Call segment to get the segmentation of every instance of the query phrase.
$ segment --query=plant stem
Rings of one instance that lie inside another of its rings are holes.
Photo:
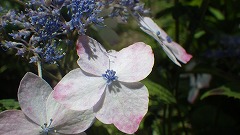
[[[163,126],[162,134],[165,135],[166,135],[166,125],[165,127],[166,119],[167,119],[166,116],[167,109],[167,105],[165,105],[163,111],[163,122],[162,126]]]
[[[15,3],[16,3],[25,8],[26,6],[27,5],[23,2],[19,0],[10,0],[13,1]]]
[[[171,105],[167,105],[168,113],[168,123],[167,121],[168,126],[167,124],[168,129],[167,133],[168,135],[172,135],[172,109]]]
[[[39,59],[37,62],[38,74],[38,76],[42,78],[42,72],[41,61]]]
[[[179,42],[179,18],[177,15],[175,18],[175,40],[178,44]],[[178,5],[179,1],[177,0],[175,0],[174,3],[175,7]]]
[[[199,24],[200,26],[202,22],[205,14],[208,8],[208,7],[210,0],[202,0],[201,7],[200,5],[199,18],[197,19],[195,19],[191,21],[190,22],[189,28],[188,28],[190,31],[187,38],[185,42],[185,46],[184,46],[187,51],[189,49],[192,42],[193,41],[195,32],[199,26]]]
[[[60,79],[51,73],[44,69],[43,68],[43,72],[44,76],[46,76],[53,80],[54,80],[58,82],[60,81]]]

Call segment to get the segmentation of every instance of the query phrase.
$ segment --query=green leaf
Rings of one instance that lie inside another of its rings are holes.
[[[209,10],[218,20],[223,20],[226,18],[224,16],[219,10],[212,7],[210,7]]]
[[[195,0],[187,2],[186,6],[187,5],[192,6],[196,6],[200,7],[202,2],[203,1],[198,0]]]
[[[210,96],[221,95],[231,97],[238,99],[240,99],[240,93],[232,91],[231,90],[231,89],[224,86],[218,88],[205,92],[201,97],[201,99],[203,99]]]
[[[19,109],[20,107],[18,102],[13,99],[4,99],[0,100],[0,109],[1,111],[5,110],[14,109]]]
[[[202,30],[198,32],[197,31],[194,35],[194,38],[197,39],[203,36],[206,32]]]
[[[150,97],[157,97],[157,101],[158,100],[167,104],[176,103],[176,99],[175,98],[170,91],[158,84],[148,79],[145,79],[141,82],[144,84],[145,84],[149,91]]]

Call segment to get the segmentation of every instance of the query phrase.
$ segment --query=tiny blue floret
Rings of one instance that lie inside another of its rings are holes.
[[[172,40],[170,36],[167,36],[166,39],[169,44],[170,42],[171,44]]]
[[[107,81],[107,84],[110,85],[113,81],[117,80],[118,76],[117,78],[116,73],[114,70],[109,70],[109,69],[105,72],[106,73],[101,75],[105,78],[104,79],[108,80]]]

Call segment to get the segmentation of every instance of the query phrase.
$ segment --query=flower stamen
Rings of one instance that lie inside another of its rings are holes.
[[[118,76],[117,78],[116,73],[114,70],[109,70],[109,69],[104,73],[106,74],[102,74],[102,77],[105,77],[103,78],[107,80],[107,84],[110,85],[113,81],[117,80]]]
[[[42,130],[41,134],[42,133],[44,135],[49,135],[47,134],[53,130],[53,128],[50,128],[50,127],[52,123],[53,119],[50,119],[50,121],[49,125],[46,123],[44,123],[44,126],[41,126]]]

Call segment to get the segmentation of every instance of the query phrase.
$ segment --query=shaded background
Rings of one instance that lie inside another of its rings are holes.
[[[152,46],[155,56],[155,64],[152,72],[146,80],[142,81],[148,88],[150,96],[149,110],[135,135],[236,135],[240,134],[240,98],[239,94],[240,90],[240,9],[240,0],[144,0],[146,8],[151,9],[150,15],[159,26],[161,26],[175,41],[179,43],[185,48],[187,52],[193,55],[192,60],[181,68],[176,66],[164,53],[156,41],[141,31],[135,20],[130,17],[128,23],[119,23],[114,19],[106,19],[107,28],[100,28],[92,27],[87,31],[87,35],[92,36],[104,45],[108,49],[120,49],[135,42],[142,41]],[[19,109],[17,102],[17,91],[20,80],[26,72],[38,73],[35,64],[29,64],[28,60],[15,55],[16,52],[0,48],[0,82],[1,86],[0,103],[0,110],[11,109]],[[76,64],[77,57],[75,53],[74,45],[68,46],[68,50],[72,50],[66,56],[58,65],[44,65],[44,77],[53,87],[65,73],[78,66]],[[192,104],[187,101],[188,95],[191,88],[189,75],[196,76],[203,73],[211,75],[211,79],[208,86],[200,90],[196,99]],[[90,135],[120,135],[124,134],[111,125],[105,125],[97,121],[87,132]],[[24,10],[22,6],[15,0],[0,1],[0,5],[6,9]],[[217,89],[219,93],[205,93],[214,89]],[[4,40],[4,35],[0,35],[0,40]],[[203,94],[206,98],[200,99]],[[55,75],[58,79],[51,77]],[[219,87],[224,86],[224,88]]]

